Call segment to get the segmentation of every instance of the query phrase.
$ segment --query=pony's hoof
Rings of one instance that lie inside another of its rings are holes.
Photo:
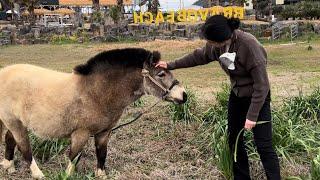
[[[95,177],[98,179],[107,179],[107,176],[105,170],[99,169],[98,168],[95,172]]]
[[[10,173],[16,172],[15,171],[14,161],[12,160],[8,161],[10,160],[4,159],[1,163],[0,161],[0,166],[1,166]]]
[[[35,179],[43,179],[45,176],[44,175],[41,171],[33,174],[32,173],[32,178]]]
[[[7,169],[7,172],[10,174],[17,172],[16,171],[15,167],[11,167]]]
[[[68,177],[74,174],[75,170],[75,165],[70,161],[66,170],[66,174]]]
[[[32,176],[32,178],[37,179],[43,179],[45,176],[44,175],[37,165],[34,159],[33,158],[30,166],[30,168]]]

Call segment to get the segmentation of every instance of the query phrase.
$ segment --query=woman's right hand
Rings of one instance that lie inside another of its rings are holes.
[[[158,67],[166,69],[168,68],[167,62],[163,61],[159,61],[156,65],[155,67]]]

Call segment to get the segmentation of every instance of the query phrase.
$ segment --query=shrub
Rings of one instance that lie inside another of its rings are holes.
[[[114,6],[110,8],[108,14],[112,19],[114,22],[114,23],[118,23],[120,19],[121,10],[118,8],[120,7]]]
[[[290,5],[288,6],[287,6],[282,10],[281,15],[284,19],[293,18],[297,17],[296,16],[296,10],[294,6]]]
[[[291,17],[293,18],[297,17],[309,19],[315,18],[319,18],[320,16],[320,3],[311,1],[307,2],[302,1],[293,5],[289,5],[285,6],[285,7],[280,14],[281,14],[282,17],[286,19]]]
[[[95,23],[101,23],[103,19],[103,15],[100,11],[96,11],[92,13],[92,21]]]
[[[50,37],[49,41],[53,44],[60,44],[75,43],[77,42],[77,37],[75,36],[59,35],[54,35]]]

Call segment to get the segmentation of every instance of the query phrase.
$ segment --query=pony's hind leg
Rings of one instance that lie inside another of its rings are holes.
[[[5,152],[5,158],[0,164],[0,165],[10,173],[11,173],[15,172],[14,161],[13,162],[14,156],[14,154],[16,143],[12,134],[9,130],[8,130],[5,136],[5,145],[6,143]]]
[[[106,178],[105,165],[106,158],[107,154],[107,147],[111,133],[111,131],[108,131],[95,135],[96,157],[97,155],[97,168],[95,172],[95,177],[100,178]]]
[[[71,144],[69,156],[69,162],[68,166],[66,170],[66,174],[69,176],[72,175],[75,169],[75,167],[78,162],[80,158],[79,156],[77,159],[77,157],[82,150],[84,146],[87,142],[90,136],[90,135],[89,131],[81,129],[78,129],[71,134]],[[72,162],[75,160],[76,160],[76,162]]]
[[[22,154],[24,158],[30,166],[31,173],[33,178],[38,179],[44,178],[44,176],[42,172],[37,165],[32,155],[32,152],[31,147],[29,141],[27,128],[22,125],[21,121],[17,120],[13,121],[11,121],[10,124],[7,125],[8,130],[11,131],[13,137],[16,143],[19,150]]]

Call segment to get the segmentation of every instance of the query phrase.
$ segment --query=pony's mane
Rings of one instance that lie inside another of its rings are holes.
[[[92,73],[97,71],[98,70],[102,70],[112,67],[116,67],[114,66],[129,68],[127,67],[143,68],[143,65],[146,61],[151,64],[159,61],[161,57],[159,52],[155,51],[151,52],[142,48],[128,48],[124,49],[116,49],[102,52],[91,58],[84,64],[77,65],[74,69],[75,74],[87,75],[92,74]]]

